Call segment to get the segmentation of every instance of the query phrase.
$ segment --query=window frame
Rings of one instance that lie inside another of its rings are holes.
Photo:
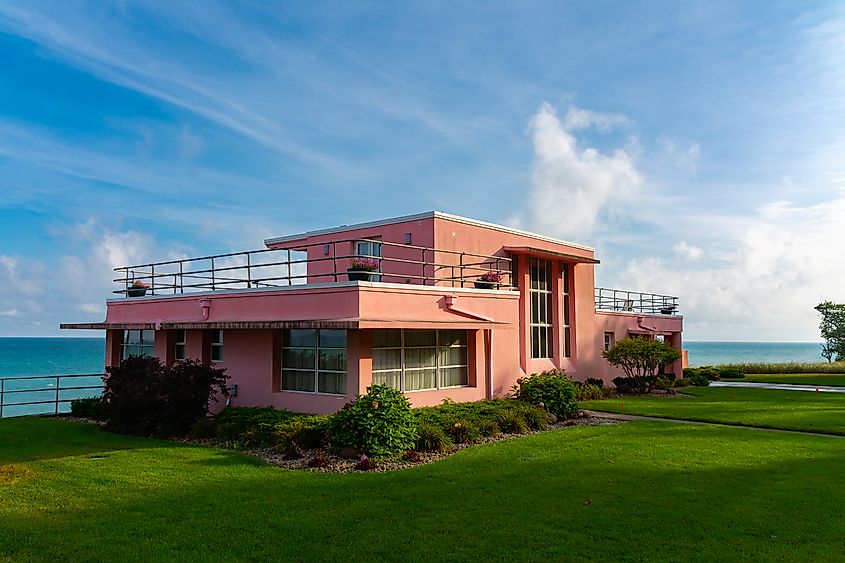
[[[616,340],[615,336],[615,332],[611,331],[604,331],[604,350],[607,351],[615,345]]]
[[[120,357],[122,361],[129,357],[126,351],[130,346],[136,347],[142,350],[142,354],[132,354],[132,356],[139,357],[155,357],[155,330],[151,329],[126,329],[121,332]],[[130,332],[135,332],[139,333],[138,344],[128,344],[128,337]],[[144,344],[144,333],[152,333],[151,344]],[[149,353],[143,353],[143,349],[148,349]]]
[[[375,237],[366,237],[366,240],[356,240],[353,244],[353,253],[356,258],[375,260],[378,266],[371,276],[371,281],[381,281],[382,265],[383,256],[382,255],[382,236]]]
[[[530,355],[531,359],[552,359],[554,355],[553,293],[551,269],[552,261],[531,256],[529,260],[529,283],[528,294],[530,307],[529,314],[529,333]],[[545,322],[541,322],[539,316],[541,311],[545,311]],[[539,337],[543,332],[546,336],[544,343]],[[542,269],[543,275],[539,275]]]
[[[174,337],[174,359],[178,361],[187,359],[187,329],[176,329]],[[181,354],[179,353],[181,348]]]
[[[211,329],[210,346],[210,361],[213,363],[225,363],[225,355],[224,344],[225,342],[223,329]],[[219,334],[219,341],[215,343],[215,336]],[[217,358],[215,358],[215,351],[217,351]]]
[[[563,357],[571,357],[572,353],[571,336],[571,315],[572,311],[571,302],[572,265],[562,261],[560,265],[561,273],[561,320],[562,336],[561,349]]]
[[[329,396],[334,397],[348,396],[349,392],[348,385],[348,331],[344,329],[284,329],[282,337],[280,364],[279,392]],[[285,372],[313,372],[313,390],[291,389],[285,389]],[[313,367],[298,367],[294,368],[285,367],[285,350],[302,350],[313,351],[314,361]],[[343,361],[346,369],[342,370],[320,368],[321,350],[343,350]],[[344,378],[344,392],[338,393],[320,391],[320,373],[329,374],[342,374]],[[314,331],[314,344],[310,346],[295,346],[285,345],[291,330]],[[321,339],[321,332],[343,332],[344,346],[323,346]]]
[[[404,393],[412,393],[470,387],[469,374],[470,359],[469,354],[469,331],[450,329],[443,330],[433,329],[422,329],[435,332],[434,346],[407,346],[406,332],[418,329],[376,329],[388,331],[399,331],[400,335],[399,346],[373,346],[371,350],[396,350],[400,351],[399,360],[399,367],[393,367],[386,369],[371,369],[372,378],[381,373],[391,373],[399,370],[399,390]],[[421,367],[407,368],[406,351],[410,349],[428,349],[434,347],[434,367]],[[433,368],[435,372],[435,386],[416,389],[407,389],[407,372],[415,373],[425,371]],[[466,349],[466,364],[441,364],[441,351],[449,349]],[[466,370],[466,383],[454,385],[444,385],[444,374],[442,370],[454,369],[461,368]],[[463,333],[463,344],[452,344],[446,345],[441,343],[441,334],[453,331]]]

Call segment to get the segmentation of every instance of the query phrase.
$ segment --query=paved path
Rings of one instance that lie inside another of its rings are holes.
[[[658,421],[676,423],[716,426],[747,429],[795,434],[830,437],[831,438],[845,438],[845,436],[833,434],[795,430],[769,428],[757,426],[703,421],[699,421],[640,415],[632,415],[599,411],[585,410],[588,415],[592,417],[621,421]]]
[[[777,390],[784,390],[814,392],[837,393],[845,393],[845,387],[783,383],[759,383],[738,381],[734,382],[720,381],[711,381],[710,387],[727,387],[750,388]]]

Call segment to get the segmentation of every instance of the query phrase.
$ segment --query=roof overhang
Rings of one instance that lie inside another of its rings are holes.
[[[581,263],[598,264],[601,262],[594,258],[588,257],[529,246],[505,246],[503,250],[515,254],[521,254],[551,259],[561,260],[571,263]]]
[[[151,323],[102,322],[92,323],[62,323],[60,329],[111,330],[162,330],[185,329],[279,329],[302,328],[337,329],[419,328],[466,329],[491,328],[495,326],[505,326],[509,323],[476,319],[463,318],[452,320],[377,319],[363,318],[351,318],[347,319],[317,319],[273,321],[166,321]]]

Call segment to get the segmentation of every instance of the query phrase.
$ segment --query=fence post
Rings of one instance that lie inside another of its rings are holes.
[[[60,376],[56,376],[56,384],[55,405],[55,415],[59,415],[59,394]]]
[[[247,288],[251,288],[251,253],[248,252],[246,255],[247,259]]]
[[[183,267],[183,263],[180,259],[179,264],[179,293],[182,294],[184,293],[184,278]],[[175,283],[174,285],[174,294],[175,292]]]
[[[4,387],[5,379],[1,378],[0,379],[0,419],[2,419],[3,415],[4,398],[4,394],[5,392]]]
[[[211,266],[211,288],[213,292],[216,289],[215,284],[215,267],[214,258],[212,257],[210,258]]]

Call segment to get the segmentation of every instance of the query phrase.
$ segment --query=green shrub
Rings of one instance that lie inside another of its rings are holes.
[[[478,425],[480,436],[487,437],[493,437],[497,436],[501,434],[501,430],[496,420],[482,420]]]
[[[496,423],[503,432],[509,434],[524,434],[529,431],[529,427],[524,417],[520,414],[514,411],[506,411],[508,410],[498,413]]]
[[[419,424],[418,433],[415,445],[415,449],[419,451],[434,452],[445,451],[451,445],[451,441],[440,427],[429,424]]]
[[[414,410],[420,425],[426,424],[436,426],[448,434],[449,427],[459,420],[469,423],[478,428],[481,435],[486,435],[481,426],[487,427],[487,432],[497,433],[489,425],[497,424],[498,415],[503,412],[509,412],[522,419],[527,427],[536,427],[539,423],[535,422],[527,423],[528,419],[535,421],[545,421],[549,414],[543,409],[526,402],[510,399],[495,399],[463,403],[447,403],[432,407],[421,407]]]
[[[600,388],[604,388],[605,387],[603,379],[597,378],[586,378],[585,383],[589,385],[594,385]]]
[[[594,400],[603,398],[603,388],[593,384],[581,383],[575,382],[576,397],[576,401],[581,402],[581,401]]]
[[[845,374],[845,361],[822,363],[760,363],[728,364],[717,366],[720,368],[736,368],[742,370],[746,375],[753,374]]]
[[[679,378],[674,381],[674,387],[677,388],[681,388],[690,386],[691,384],[690,380],[686,378]]]
[[[106,405],[101,396],[100,397],[85,398],[75,399],[71,401],[71,414],[76,417],[93,419],[99,421],[106,420]]]
[[[132,434],[165,436],[182,435],[188,432],[194,422],[208,414],[210,402],[228,395],[226,371],[191,360],[180,361],[172,366],[166,366],[156,357],[132,357],[123,360],[118,366],[108,367],[103,396],[105,402],[106,426],[111,430]]]
[[[645,338],[626,338],[617,342],[609,349],[602,352],[603,357],[612,365],[623,370],[624,374],[630,380],[626,386],[617,385],[618,388],[627,387],[630,391],[640,394],[647,394],[651,389],[657,377],[667,365],[680,359],[681,354],[664,341],[652,340]]]
[[[517,398],[545,409],[560,419],[572,418],[577,411],[577,405],[575,397],[575,386],[562,370],[550,370],[541,373],[537,373],[517,380]]]
[[[480,437],[480,433],[477,427],[473,424],[464,420],[458,420],[448,426],[446,432],[454,444],[468,444],[477,442]]]
[[[328,417],[312,415],[304,415],[288,422],[277,424],[274,430],[274,447],[277,452],[287,455],[321,447],[326,445],[329,420]]]
[[[698,373],[689,378],[690,383],[694,386],[703,386],[705,387],[710,385],[710,379],[706,374]]]
[[[216,422],[213,418],[201,418],[194,422],[189,432],[189,436],[196,439],[211,439],[219,436],[219,428]]]
[[[278,426],[305,416],[311,416],[280,409],[245,407],[229,407],[214,418],[220,437],[229,441],[254,447],[272,446],[276,441],[276,431]]]
[[[369,455],[389,455],[413,449],[417,434],[417,421],[408,401],[402,392],[385,385],[374,385],[367,389],[367,394],[359,396],[352,402],[344,406],[339,412],[332,416],[330,421],[331,443],[333,448],[353,447]]]
[[[726,366],[716,367],[721,378],[730,379],[741,379],[745,377],[745,373],[743,372],[741,368]]]
[[[673,388],[673,380],[663,375],[658,375],[653,385],[653,389],[662,390],[667,390]]]

